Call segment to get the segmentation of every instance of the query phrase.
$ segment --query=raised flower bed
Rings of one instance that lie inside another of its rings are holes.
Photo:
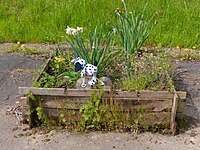
[[[176,91],[172,92],[164,91],[151,91],[147,90],[135,91],[127,91],[117,90],[105,89],[101,100],[105,102],[108,106],[109,111],[119,112],[125,116],[134,120],[134,124],[136,122],[141,126],[154,126],[158,125],[166,128],[172,133],[176,133],[176,117],[177,113],[181,113],[183,105],[186,99],[186,92]],[[35,109],[39,106],[42,108],[45,114],[49,118],[59,118],[63,111],[64,110],[70,111],[73,110],[79,114],[80,109],[84,107],[92,98],[92,93],[98,95],[101,90],[99,89],[77,89],[55,88],[47,88],[25,87],[19,87],[19,92],[21,96],[20,104],[21,104],[23,114],[29,121],[30,127],[37,123],[38,118]],[[41,75],[48,67],[49,61],[52,59],[49,59],[43,69],[38,79],[39,79]],[[80,121],[82,117],[76,117],[76,121]],[[118,107],[114,109],[109,107],[114,105]],[[33,100],[29,94],[30,94],[35,97]],[[27,114],[27,112],[32,112],[31,114]]]
[[[37,124],[49,126],[52,121],[56,124],[67,126],[77,126],[82,130],[86,130],[90,129],[99,130],[130,129],[143,129],[156,131],[160,129],[166,129],[175,135],[176,129],[176,114],[182,112],[182,108],[186,98],[186,93],[175,90],[173,82],[169,75],[171,66],[170,58],[164,52],[159,52],[155,55],[142,50],[141,47],[150,34],[153,28],[151,25],[153,20],[153,16],[148,17],[144,17],[144,10],[141,15],[137,15],[135,11],[129,13],[123,0],[124,11],[116,10],[116,23],[113,25],[114,29],[107,33],[103,33],[103,26],[96,28],[89,34],[87,40],[82,33],[84,29],[79,27],[75,28],[67,27],[66,31],[67,35],[67,42],[74,51],[66,51],[58,50],[54,51],[42,70],[40,74],[34,83],[33,87],[19,87],[19,92],[21,95],[21,104],[24,116],[28,117],[30,126]],[[117,46],[114,37],[112,36],[116,36],[120,41]],[[102,75],[106,77],[101,79]],[[144,18],[147,18],[145,22]],[[76,72],[81,71],[81,73]]]

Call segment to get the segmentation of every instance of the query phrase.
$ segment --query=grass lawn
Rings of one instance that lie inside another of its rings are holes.
[[[86,33],[103,23],[106,31],[111,30],[114,22],[115,22],[115,12],[116,8],[123,9],[123,3],[119,0],[56,0],[0,0],[0,42],[18,42],[16,41],[27,42],[52,43],[57,43],[65,41],[65,29],[67,25],[71,27],[83,26]],[[172,46],[180,46],[190,48],[194,46],[199,49],[200,47],[200,0],[129,0],[125,0],[129,11],[130,10],[135,9],[138,13],[142,11],[144,6],[148,2],[146,10],[146,15],[155,13],[154,23],[156,23],[154,30],[146,43],[147,45]]]

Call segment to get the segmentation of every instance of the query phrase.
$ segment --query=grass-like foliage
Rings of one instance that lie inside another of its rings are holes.
[[[145,6],[143,11],[142,14],[136,14],[135,10],[133,10],[130,12],[129,13],[126,7],[126,5],[123,1],[124,7],[124,13],[120,12],[122,11],[117,11],[116,14],[120,21],[117,20],[116,23],[116,29],[118,33],[122,43],[123,49],[122,53],[124,57],[126,69],[126,73],[127,73],[129,79],[131,79],[131,72],[130,70],[131,66],[132,58],[136,52],[137,53],[140,49],[141,47],[149,36],[153,28],[153,27],[151,24],[153,17],[152,15],[150,18],[148,18],[144,19],[144,12],[146,8],[147,5]]]
[[[103,30],[103,26],[101,26],[99,31],[97,28],[97,27],[91,32],[88,33],[88,37],[86,40],[81,32],[75,35],[68,35],[67,38],[67,43],[72,47],[74,56],[77,56],[85,60],[86,60],[87,63],[94,64],[95,60],[97,62],[98,70],[98,75],[103,73],[108,65],[112,62],[114,55],[115,52],[112,44],[112,40],[113,32],[108,32],[110,33],[105,34]]]
[[[121,0],[81,0],[58,0],[60,1],[48,0],[1,0],[0,5],[0,42],[15,42],[19,41],[24,42],[44,42],[57,43],[65,40],[64,28],[65,29],[67,25],[74,27],[81,26],[86,28],[87,32],[102,24],[106,23],[105,31],[109,31],[115,21],[114,13],[116,8],[122,9],[123,7]],[[195,45],[199,49],[199,30],[199,20],[200,4],[198,0],[179,0],[161,1],[163,0],[149,2],[149,0],[135,1],[126,1],[128,11],[134,8],[137,12],[141,12],[148,1],[149,3],[145,13],[152,14],[157,13],[156,17],[157,23],[154,31],[146,42],[146,44],[168,46],[174,46],[178,45],[190,48]]]

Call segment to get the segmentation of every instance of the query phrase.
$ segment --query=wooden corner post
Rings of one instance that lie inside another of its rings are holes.
[[[176,114],[178,106],[178,96],[175,90],[174,94],[172,106],[171,115],[170,128],[172,132],[173,136],[174,135],[176,134],[176,119],[175,121],[176,117]]]

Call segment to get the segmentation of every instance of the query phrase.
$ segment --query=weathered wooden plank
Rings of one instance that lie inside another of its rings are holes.
[[[178,100],[177,113],[179,113],[183,112],[185,102],[183,101]]]
[[[19,101],[22,113],[23,119],[23,121],[27,120],[29,124],[30,127],[32,124],[32,118],[31,117],[33,116],[30,115],[31,109],[31,105],[29,101],[29,98],[27,97],[21,97]]]
[[[172,92],[164,91],[156,91],[140,90],[142,91],[137,91],[133,92],[129,91],[115,91],[114,90],[113,95],[115,95],[115,97],[119,97],[134,98],[149,99],[171,99],[173,98],[173,94]]]
[[[116,90],[117,91],[113,91],[112,95],[116,98],[118,97],[121,98],[125,98],[123,97],[130,98],[138,98],[138,92],[131,91],[133,92],[127,91],[120,91]]]
[[[158,101],[152,100],[146,100],[130,99],[112,99],[114,100],[107,99],[103,99],[104,103],[108,104],[113,103],[119,107],[121,107],[117,109],[123,109],[123,111],[130,111],[142,109],[148,109],[153,111],[157,111],[157,112],[165,110],[170,110],[172,105],[172,100],[156,100]],[[86,104],[87,104],[90,99],[87,97],[61,97],[43,96],[42,104],[44,108],[55,108],[63,109],[61,108],[75,109],[79,109]],[[114,104],[110,104],[112,105]]]
[[[159,112],[168,109],[172,108],[171,107],[171,102],[169,101],[156,101],[158,102],[153,101],[155,102],[150,102],[145,104],[145,102],[143,105],[140,101],[140,104],[132,105],[127,105],[131,103],[122,102],[118,103],[122,108],[123,110],[132,111],[130,110],[148,109],[152,110],[156,112]],[[79,109],[86,104],[88,103],[87,99],[84,101],[69,101],[74,104],[66,103],[66,101],[58,100],[59,101],[50,100],[46,101],[42,101],[42,104],[44,108],[62,108],[75,109]],[[135,101],[131,102],[134,103],[138,103]],[[121,104],[122,103],[124,104]]]
[[[139,92],[139,96],[141,99],[146,98],[158,99],[161,98],[169,99],[173,98],[173,93],[166,91],[145,91],[143,90]]]
[[[146,91],[142,90],[142,91],[135,92],[125,91],[117,91],[113,92],[114,97],[117,98],[117,97],[122,98],[138,98],[144,100],[156,100],[169,99],[173,99],[174,93],[175,92],[161,91]],[[180,91],[176,92],[181,101],[185,101],[186,97],[186,92],[185,92]]]
[[[170,122],[170,112],[153,112],[147,113],[149,112],[141,113],[135,113],[123,112],[124,119],[123,120],[129,119],[130,118],[134,120],[135,119],[137,119],[137,122],[141,125],[146,125],[144,126],[153,125],[164,125],[168,128],[169,128]],[[62,109],[58,109],[44,108],[44,111],[45,113],[49,118],[54,117],[54,118],[59,117],[61,113],[66,113],[66,115],[69,115],[70,113],[70,111],[75,111],[73,110],[68,110],[68,112],[63,112],[63,110]],[[76,112],[75,110],[76,114],[77,115],[73,115],[74,122],[75,121],[80,121],[81,117],[77,110]],[[117,113],[122,113],[120,112],[114,112]],[[66,119],[68,119],[67,117]]]
[[[170,116],[171,116],[170,112],[161,112],[157,113],[151,113],[141,114],[141,116],[139,120],[137,121],[139,121],[141,125],[145,126],[146,124],[146,126],[151,125],[164,125],[169,128],[170,123],[169,125]]]
[[[80,109],[83,105],[88,104],[86,103],[90,100],[88,98],[84,99],[77,98],[72,100],[73,99],[70,99],[66,98],[68,99],[64,99],[50,100],[43,100],[42,102],[42,106],[45,108],[56,108],[54,109],[58,108],[63,109],[61,108],[65,109],[63,108],[72,109]]]
[[[41,77],[42,73],[46,71],[48,68],[48,66],[52,58],[52,52],[50,52],[50,55],[48,59],[45,63],[43,67],[38,75],[35,80],[38,81]]]
[[[27,87],[19,87],[18,90],[19,94],[24,95],[26,95],[30,92],[34,93],[32,94],[35,95],[45,95],[60,96],[64,96],[65,90],[64,88],[43,88]]]
[[[29,105],[28,100],[28,98],[26,97],[21,97],[19,101],[20,105],[22,106]]]
[[[145,99],[145,100],[134,98],[136,99],[130,98],[116,98],[118,99],[114,99],[118,101],[119,100],[123,101],[127,101],[128,104],[128,101],[133,101],[134,104],[134,102],[137,103],[137,101],[140,101],[144,103],[147,101],[147,102],[150,101],[148,102],[153,104],[154,102],[156,107],[157,103],[164,101],[162,102],[168,104],[168,103],[171,105],[169,106],[171,110],[172,105],[172,99],[158,99],[154,100],[156,99],[152,100],[149,100]],[[178,100],[178,105],[177,112],[179,113],[183,111],[184,106],[185,102],[181,100]],[[158,105],[157,109],[154,110],[157,111],[155,110],[159,111],[159,107]],[[160,105],[160,109],[162,109],[162,105]]]
[[[172,92],[164,91],[146,91],[142,90],[141,92],[140,90],[138,94],[139,98],[144,99],[163,99],[161,98],[169,99],[173,99],[174,94]]]
[[[61,96],[67,96],[72,97],[70,96],[85,97],[90,97],[92,92],[97,94],[101,91],[97,89],[83,90],[72,89],[56,88],[43,88],[25,87],[19,87],[19,94],[23,95],[27,95],[30,91],[35,95],[42,95]],[[139,98],[143,100],[149,100],[166,99],[173,99],[173,92],[161,91],[141,91],[137,92],[119,91],[114,91],[114,92],[107,89],[107,90],[104,91],[104,95],[116,98]],[[186,92],[178,92],[178,96],[181,100],[185,101],[186,97]]]
[[[82,90],[78,89],[67,89],[65,92],[65,94],[66,96],[75,97],[75,96],[80,97],[91,97],[91,95],[92,93],[97,94],[99,94],[100,90],[98,89],[92,89],[86,90],[82,89],[84,90],[80,89]],[[105,89],[104,91],[104,95],[110,95],[111,93],[109,92],[112,92],[108,89]]]
[[[185,103],[186,99],[186,95],[187,93],[183,91],[176,91],[177,96],[179,100],[180,101],[184,101]]]
[[[123,111],[131,111],[129,112],[133,111],[134,112],[136,110],[146,110],[154,112],[159,112],[164,111],[166,110],[171,111],[172,101],[173,100],[167,100],[169,99],[163,100],[140,100],[136,99],[134,100],[120,99],[116,99],[118,100],[114,100],[114,105],[118,105],[116,106],[120,108],[116,108]]]
[[[170,128],[172,132],[173,135],[175,135],[176,131],[176,121],[175,120],[177,111],[178,103],[178,97],[176,93],[174,93],[173,103],[171,113]]]
[[[60,96],[75,96],[80,97],[91,96],[91,93],[97,93],[97,95],[100,91],[98,89],[82,90],[73,89],[57,88],[43,88],[27,87],[19,87],[18,90],[19,94],[22,95],[26,95],[30,92],[32,92],[34,96],[35,95],[43,95]],[[109,90],[104,90],[105,94],[111,91]]]
[[[20,105],[22,110],[23,116],[26,116],[26,114],[29,110],[30,112],[30,109],[28,97],[21,97],[19,101]]]
[[[173,93],[166,91],[142,91],[144,90],[141,91],[138,93],[140,98],[143,99],[160,99],[158,98],[172,99],[173,97]]]

